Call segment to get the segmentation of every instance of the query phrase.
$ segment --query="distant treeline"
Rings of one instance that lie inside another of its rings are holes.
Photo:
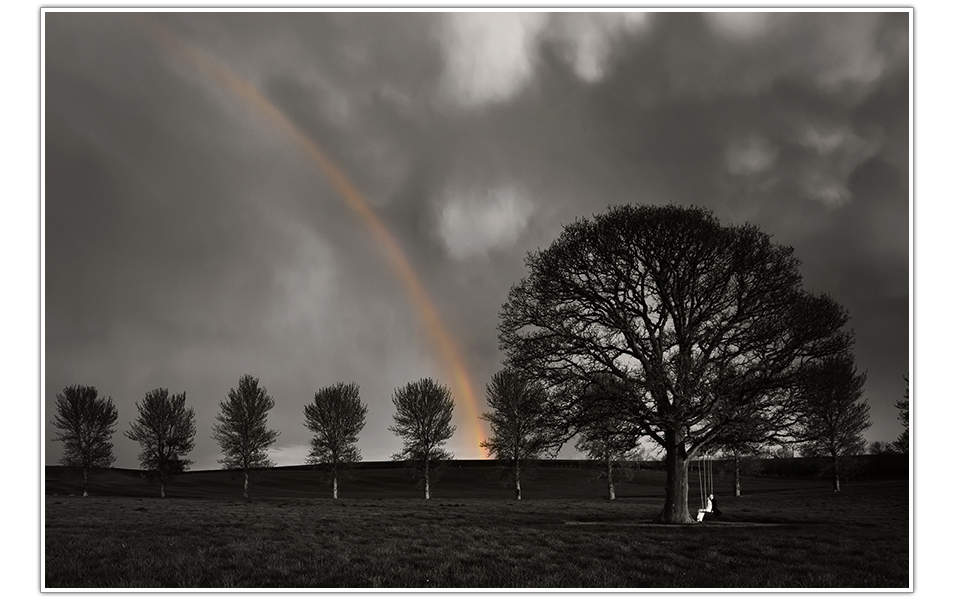
[[[538,459],[526,461],[537,467],[542,468],[603,468],[603,461],[580,459]],[[449,468],[484,468],[498,466],[502,468],[508,465],[507,461],[490,459],[455,459],[442,463]],[[351,469],[402,469],[407,468],[407,464],[402,461],[365,461],[351,464]],[[639,461],[639,468],[654,469],[665,469],[665,463],[661,461]],[[309,465],[275,467],[278,470],[311,470],[319,467]]]
[[[827,457],[769,458],[752,458],[742,458],[744,473],[751,476],[806,478],[804,479],[824,478],[830,475],[831,464]],[[851,479],[878,478],[903,478],[909,475],[908,455],[890,454],[845,456],[844,459]],[[584,459],[541,459],[533,462],[537,468],[580,469],[601,469],[602,462]],[[477,459],[467,460],[456,459],[445,462],[446,468],[474,468],[505,467],[507,462],[488,459]],[[376,470],[407,469],[407,464],[402,461],[362,461],[351,465],[352,470]],[[647,460],[625,466],[647,470],[665,470],[665,461]],[[713,459],[712,463],[715,471],[721,473],[730,473],[733,467],[732,459]],[[274,467],[269,470],[277,471],[311,471],[322,467],[308,464]],[[142,470],[114,468],[110,470],[132,474],[146,473]],[[222,472],[222,468],[206,470],[191,470],[192,473]],[[46,470],[64,468],[56,466],[47,466]]]
[[[830,477],[832,470],[832,463],[829,457],[804,457],[800,458],[761,458],[743,459],[751,462],[753,467],[751,474],[756,475],[774,477],[794,477],[803,478]],[[900,478],[909,476],[909,456],[898,454],[880,454],[876,455],[862,455],[842,457],[842,466],[848,479],[883,478]],[[714,462],[726,464],[725,468],[731,468],[730,461],[723,460]]]
[[[743,458],[746,474],[755,476],[804,478],[809,479],[830,477],[832,465],[829,457],[769,458],[754,458]],[[849,479],[907,477],[909,473],[908,455],[891,454],[843,456]],[[540,459],[532,462],[538,468],[556,468],[599,469],[603,467],[602,461],[582,459]],[[459,460],[455,459],[446,463],[447,468],[485,468],[493,466],[505,467],[507,462],[489,459]],[[405,463],[398,461],[366,461],[352,464],[352,469],[406,469]],[[665,461],[647,460],[625,465],[634,468],[650,470],[666,470]],[[717,472],[730,473],[733,466],[731,459],[713,459],[713,467]],[[276,470],[312,470],[317,467],[309,465],[275,467]]]

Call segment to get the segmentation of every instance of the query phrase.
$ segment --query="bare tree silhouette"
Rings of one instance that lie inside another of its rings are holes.
[[[367,406],[361,402],[358,385],[354,383],[339,383],[323,388],[316,393],[313,402],[304,407],[305,420],[304,425],[314,434],[310,443],[311,448],[307,460],[309,464],[324,465],[328,467],[332,481],[332,497],[337,500],[339,476],[347,464],[361,461],[361,454],[357,446],[358,437],[366,422]]]
[[[554,424],[547,411],[547,391],[538,383],[530,381],[514,370],[505,369],[495,373],[487,387],[487,401],[491,411],[482,414],[480,418],[490,423],[492,436],[480,443],[490,456],[506,463],[507,472],[514,485],[516,500],[522,499],[521,475],[526,473],[530,461],[538,459],[545,453],[555,454],[562,442]]]
[[[443,447],[453,434],[457,427],[450,425],[454,406],[453,399],[449,388],[439,384],[428,377],[416,382],[412,382],[394,391],[393,400],[397,411],[394,416],[395,424],[388,429],[405,440],[401,451],[391,456],[395,460],[406,460],[418,469],[425,489],[425,499],[430,499],[435,462],[452,459],[453,455]]]
[[[130,430],[124,433],[126,437],[139,443],[142,449],[138,457],[142,468],[152,473],[160,484],[160,497],[165,497],[165,485],[174,474],[183,472],[194,462],[183,457],[193,450],[196,430],[194,409],[185,407],[186,393],[170,394],[166,388],[158,388],[147,393],[142,402],[135,403],[139,413],[136,420],[130,423]]]
[[[217,422],[213,427],[213,437],[219,444],[225,456],[218,462],[228,469],[240,469],[244,476],[243,497],[248,499],[249,483],[249,474],[252,470],[271,467],[275,464],[268,458],[267,449],[277,439],[279,432],[267,428],[267,414],[275,405],[275,401],[267,394],[267,390],[259,384],[259,380],[246,374],[240,380],[238,389],[230,389],[226,400],[220,403],[220,412],[216,417]]]
[[[52,441],[60,441],[64,443],[63,455],[60,460],[61,464],[79,471],[82,479],[83,496],[88,496],[88,483],[91,472],[108,467],[115,461],[111,439],[118,419],[118,412],[110,397],[99,397],[96,387],[75,384],[64,388],[62,393],[56,395],[56,413],[51,424],[59,430]]]
[[[614,408],[666,451],[667,495],[658,520],[665,523],[688,523],[688,461],[709,446],[738,418],[739,408],[748,407],[781,424],[794,407],[784,391],[792,385],[802,367],[842,350],[850,343],[851,334],[841,330],[849,318],[845,310],[829,297],[803,292],[793,249],[772,243],[770,237],[752,225],[722,226],[710,212],[695,208],[626,205],[568,225],[548,249],[531,252],[526,259],[529,275],[512,287],[500,314],[499,337],[508,364],[558,389],[611,376],[618,379],[624,391]],[[556,393],[550,397],[574,404],[574,395]]]

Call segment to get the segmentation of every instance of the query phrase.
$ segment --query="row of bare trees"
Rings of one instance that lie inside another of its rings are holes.
[[[552,413],[548,389],[510,368],[496,372],[487,388],[487,401],[491,411],[481,415],[491,426],[492,436],[481,443],[490,456],[503,462],[518,500],[522,498],[522,481],[529,467],[539,458],[555,455],[566,441],[569,431],[576,435],[576,449],[603,464],[609,499],[615,499],[614,466],[631,462],[640,450],[641,431],[612,412],[613,391],[610,380],[588,391],[572,424],[562,415]],[[439,463],[453,456],[443,448],[456,429],[451,425],[453,402],[449,389],[427,378],[394,391],[395,423],[389,429],[404,439],[404,447],[391,458],[414,463],[425,491],[425,498],[430,498],[433,473]],[[141,444],[140,465],[158,481],[162,498],[169,479],[193,463],[185,457],[193,448],[196,431],[194,410],[185,406],[186,396],[160,388],[147,393],[142,402],[136,404],[139,414],[124,435]],[[367,413],[356,383],[336,383],[317,392],[312,402],[304,407],[305,425],[312,433],[307,463],[325,466],[332,483],[332,496],[337,499],[339,476],[344,469],[362,459],[357,444]],[[221,404],[212,433],[224,451],[221,465],[244,473],[243,495],[247,497],[250,471],[274,466],[266,451],[280,434],[266,426],[267,413],[276,405],[256,378],[246,375]],[[65,442],[63,463],[81,469],[85,496],[90,469],[108,467],[114,461],[111,439],[118,414],[110,398],[99,398],[95,387],[70,386],[57,396],[56,440]],[[835,460],[835,485],[838,490],[838,457],[857,451],[863,444],[859,432],[868,425],[865,405],[838,400],[856,398],[863,386],[864,376],[832,372],[811,380],[817,391],[816,411],[807,412],[814,435],[803,448],[804,455],[830,454]],[[741,457],[760,454],[762,446],[751,429],[725,436],[720,452],[734,459],[737,496],[739,492],[739,466]]]
[[[112,440],[118,419],[118,412],[111,397],[101,397],[95,387],[76,384],[67,387],[56,396],[55,413],[52,423],[57,431],[52,440],[63,442],[63,453],[59,463],[80,471],[84,496],[88,496],[88,482],[91,471],[110,467],[115,461]],[[188,468],[192,461],[184,457],[193,450],[196,431],[194,410],[185,406],[186,394],[170,394],[166,388],[158,388],[147,393],[141,402],[135,403],[140,414],[123,435],[140,444],[141,451],[138,457],[141,467],[158,478],[161,496],[165,496],[165,485],[172,476]]]
[[[828,453],[836,463],[834,489],[839,489],[837,459],[856,444],[870,424],[868,403],[862,399],[866,375],[856,371],[848,312],[831,297],[804,291],[793,248],[779,245],[753,225],[724,226],[707,210],[674,206],[627,205],[569,224],[549,248],[529,253],[526,262],[529,275],[512,287],[500,313],[499,342],[506,355],[505,367],[488,386],[489,420],[493,435],[482,444],[489,454],[510,464],[519,499],[522,465],[534,457],[554,453],[567,441],[576,437],[581,449],[613,465],[612,458],[644,437],[664,450],[667,476],[666,500],[657,520],[664,523],[689,523],[688,468],[692,459],[722,450],[739,453],[760,443],[799,443],[816,452]],[[436,392],[443,387],[424,380],[395,391],[396,419],[391,430],[406,440],[397,458],[421,462],[425,491],[429,496],[431,463],[447,456],[442,444],[453,434],[451,393]],[[251,427],[249,405],[224,403],[215,432],[230,467],[241,468],[266,461],[265,452],[241,445],[245,439],[272,440],[278,435],[261,425],[254,434],[236,435],[238,427]],[[312,460],[336,460],[333,451],[313,448]],[[255,406],[270,408],[275,403],[259,398]],[[315,439],[326,439],[328,434],[318,427]],[[907,397],[902,413],[907,427]],[[343,385],[335,394],[351,394]],[[906,433],[897,443],[907,447]]]
[[[163,387],[147,393],[142,401],[135,403],[139,413],[124,435],[140,444],[139,464],[160,484],[160,497],[165,497],[165,485],[173,476],[186,470],[194,462],[185,457],[194,449],[196,426],[194,409],[186,406],[186,393],[172,394]],[[118,412],[111,397],[102,397],[94,386],[70,385],[56,396],[55,414],[51,424],[58,430],[53,439],[65,444],[60,464],[79,470],[82,478],[83,495],[87,497],[89,476],[92,471],[110,467],[115,461],[112,438],[116,431]],[[244,475],[243,496],[248,497],[250,472],[275,466],[267,451],[281,433],[267,426],[268,413],[276,406],[274,400],[256,378],[245,374],[221,403],[212,435],[222,449],[223,457],[218,462],[226,469],[238,470]],[[404,439],[403,449],[392,458],[420,464],[426,498],[430,497],[431,471],[436,462],[452,457],[443,447],[456,430],[451,424],[453,402],[450,389],[427,377],[395,390],[393,400],[396,410],[390,430]],[[332,482],[332,496],[337,499],[339,474],[347,465],[362,460],[357,439],[366,422],[367,406],[361,401],[357,383],[338,383],[317,391],[312,402],[304,406],[304,424],[312,433],[307,463],[326,466]]]

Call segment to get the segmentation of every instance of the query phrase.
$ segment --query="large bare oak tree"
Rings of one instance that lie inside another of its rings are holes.
[[[664,523],[692,523],[688,508],[688,465],[691,458],[706,449],[742,414],[751,409],[766,417],[783,419],[790,410],[787,393],[804,365],[841,351],[850,342],[851,334],[842,330],[848,319],[847,312],[829,297],[812,295],[803,290],[793,249],[775,244],[753,225],[723,226],[708,210],[670,206],[625,205],[568,225],[549,248],[530,253],[525,261],[530,274],[512,288],[500,314],[499,337],[509,365],[558,388],[615,377],[624,391],[615,407],[620,416],[630,421],[666,451],[667,495],[658,521]],[[557,392],[553,398],[573,398]]]

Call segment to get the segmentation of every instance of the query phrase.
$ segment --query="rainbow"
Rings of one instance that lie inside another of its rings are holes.
[[[398,279],[443,362],[451,381],[451,388],[455,397],[462,401],[471,429],[474,447],[478,448],[485,435],[469,372],[455,340],[443,321],[431,298],[398,242],[374,211],[361,192],[344,171],[315,140],[299,127],[256,88],[219,61],[183,40],[167,29],[139,15],[133,15],[134,20],[147,30],[160,45],[244,100],[264,119],[290,138],[295,144],[327,178],[347,207],[355,214],[377,244],[387,263]]]

